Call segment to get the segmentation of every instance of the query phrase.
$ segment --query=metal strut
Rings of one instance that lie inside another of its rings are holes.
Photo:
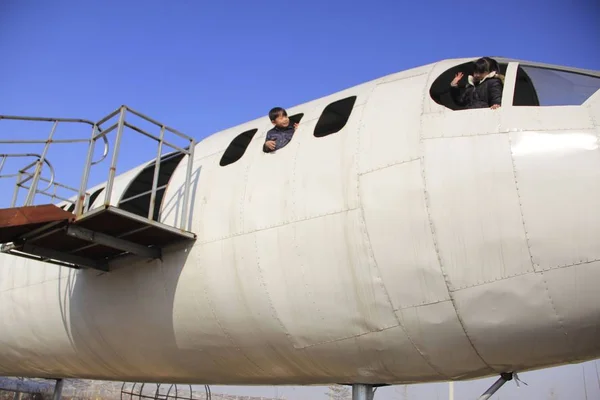
[[[373,385],[359,384],[352,384],[352,400],[373,400],[375,391],[376,390]]]
[[[57,379],[56,382],[54,391],[53,395],[52,400],[61,400],[63,387],[64,385],[64,381],[61,377],[60,379]]]
[[[486,400],[488,399],[494,394],[507,382],[513,379],[513,374],[512,372],[510,373],[501,373],[500,377],[485,393],[480,396],[478,400]]]

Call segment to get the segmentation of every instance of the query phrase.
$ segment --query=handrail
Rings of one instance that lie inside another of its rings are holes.
[[[183,133],[122,104],[120,107],[95,123],[86,119],[17,116],[0,115],[0,121],[9,120],[51,122],[54,126],[44,140],[0,140],[0,144],[14,145],[19,144],[43,145],[44,149],[40,154],[29,153],[17,154],[0,154],[0,173],[7,157],[35,157],[37,161],[18,171],[17,178],[16,193],[22,188],[29,189],[25,205],[34,204],[36,193],[59,198],[56,191],[59,187],[55,179],[55,170],[53,165],[46,157],[50,146],[55,143],[60,144],[88,143],[88,148],[75,202],[74,213],[78,217],[86,212],[87,191],[91,167],[103,162],[108,163],[108,175],[104,188],[104,206],[110,206],[117,167],[117,162],[125,130],[132,130],[158,143],[152,183],[142,194],[137,193],[126,199],[119,199],[123,203],[150,194],[148,213],[147,218],[153,221],[156,202],[159,197],[158,192],[166,189],[166,184],[159,184],[160,168],[164,161],[162,151],[165,146],[188,158],[184,184],[181,210],[182,214],[178,224],[181,229],[188,229],[192,226],[189,218],[193,159],[196,141]],[[87,139],[71,138],[54,140],[53,136],[60,123],[82,123],[93,127],[91,134]],[[100,138],[103,142],[103,150],[101,156],[95,160],[95,147]],[[136,126],[137,118],[130,122],[126,121],[126,117],[129,113],[145,121],[140,126]],[[45,163],[50,169],[50,179],[42,177],[42,168]],[[183,144],[166,137],[166,133],[173,134],[188,143]],[[48,183],[47,187],[40,191],[38,184],[40,180]],[[157,135],[154,128],[146,128],[148,122],[161,129]],[[112,132],[114,133],[110,145],[108,134]],[[104,129],[100,125],[107,125]],[[30,167],[36,168],[33,172]]]
[[[33,153],[23,153],[19,154],[0,154],[0,156],[4,159],[11,157],[35,157],[37,158],[36,162],[20,170],[19,169],[19,173],[25,173],[26,169],[27,169],[36,164],[43,157],[39,154]],[[43,160],[48,166],[51,172],[51,176],[49,180],[49,184],[46,188],[40,191],[45,191],[49,189],[54,184],[55,176],[55,172],[54,168],[50,162],[50,161],[44,158]],[[11,177],[16,175],[0,175],[0,178],[7,177]],[[27,174],[32,176],[32,174],[28,173]]]
[[[0,115],[0,120],[4,119],[9,120],[25,120],[30,121],[51,122],[55,122],[55,121],[59,122],[80,123],[85,123],[93,126],[95,123],[89,120],[85,119],[63,118],[41,117],[16,116],[10,115]]]
[[[13,145],[18,144],[46,144],[49,140],[0,140],[0,144],[9,144]],[[64,144],[71,144],[78,143],[89,142],[93,139],[61,139],[57,140],[51,140],[51,143]],[[109,142],[106,136],[102,136],[104,143],[104,149],[102,157],[98,160],[91,163],[95,165],[103,161],[107,156],[109,152]],[[4,117],[0,115],[0,120]]]

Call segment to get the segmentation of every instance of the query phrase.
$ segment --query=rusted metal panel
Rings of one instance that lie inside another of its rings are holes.
[[[172,243],[193,238],[194,235],[111,207],[95,210],[77,218],[72,214],[52,205],[38,206],[0,210],[0,239],[6,242],[14,241],[19,238],[24,239],[15,243],[15,249],[26,256],[34,256],[79,267],[92,268],[108,271],[108,262],[131,253],[150,258],[160,258],[162,248]]]
[[[55,251],[60,254],[77,256],[89,260],[105,262],[127,253],[121,247],[126,242],[130,248],[137,248],[139,254],[144,246],[149,248],[146,252],[159,253],[159,249],[175,242],[189,239],[189,234],[181,233],[176,229],[164,229],[161,223],[145,223],[144,219],[131,217],[131,214],[109,207],[104,209],[97,209],[79,219],[70,218],[69,225],[110,239],[114,243],[110,246],[108,241],[88,240],[84,237],[79,237],[68,234],[68,226],[48,229],[38,235],[27,239],[29,243],[41,248]],[[114,244],[120,242],[121,246]]]
[[[43,205],[20,207],[4,209],[0,209],[0,243],[5,243],[13,241],[23,235],[47,224],[59,222],[66,222],[74,220],[74,215],[52,204],[47,204]]]

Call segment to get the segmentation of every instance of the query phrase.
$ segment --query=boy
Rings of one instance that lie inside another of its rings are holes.
[[[290,142],[295,131],[298,126],[297,122],[290,126],[290,122],[286,110],[280,107],[275,107],[269,111],[269,117],[274,126],[272,129],[267,132],[266,139],[263,150],[268,153],[279,149],[285,146]]]

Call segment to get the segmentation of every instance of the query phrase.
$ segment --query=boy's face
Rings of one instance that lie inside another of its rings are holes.
[[[272,120],[273,125],[278,126],[276,127],[284,128],[289,126],[289,121],[290,123],[288,116],[284,113],[280,113],[277,118],[273,121]]]

